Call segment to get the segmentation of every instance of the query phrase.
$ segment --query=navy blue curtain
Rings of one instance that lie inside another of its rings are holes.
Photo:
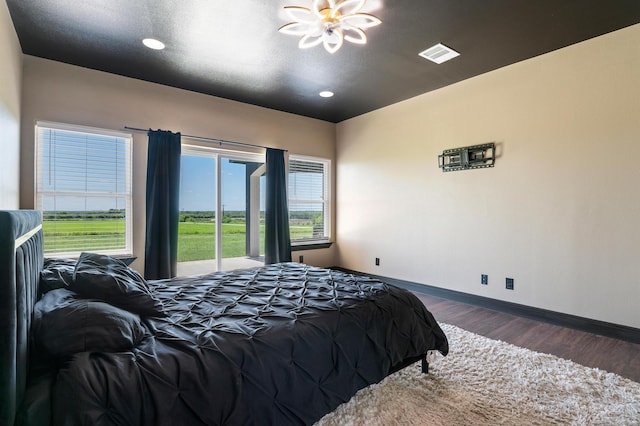
[[[181,134],[168,131],[157,131],[149,130],[146,190],[146,226],[145,249],[145,269],[144,274],[146,279],[162,279],[176,276],[178,236],[181,147]]]
[[[284,151],[270,148],[266,150],[266,174],[265,237],[265,264],[270,264],[291,261],[291,247],[289,229],[289,218],[287,196],[287,188],[286,169],[284,157]]]

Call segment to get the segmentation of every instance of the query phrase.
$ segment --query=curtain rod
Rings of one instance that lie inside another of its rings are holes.
[[[239,142],[223,140],[214,138],[205,137],[182,134],[183,137],[191,139],[217,143],[221,145],[222,144],[227,144],[254,148],[265,149],[269,149],[270,147],[259,145]],[[133,131],[142,132],[147,132],[152,129],[145,129],[127,126],[124,126],[124,129]],[[287,152],[289,150],[281,150]]]

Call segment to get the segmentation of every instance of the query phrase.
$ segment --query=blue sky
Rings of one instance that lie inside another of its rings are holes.
[[[216,201],[215,196],[215,158],[183,155],[181,163],[180,211],[211,211],[215,210]]]
[[[190,155],[182,155],[181,168],[180,211],[215,211],[216,200],[215,195],[215,158]],[[225,211],[245,210],[245,199],[246,195],[245,180],[245,165],[230,162],[226,157],[221,160],[222,166],[221,176],[222,182],[222,206]]]

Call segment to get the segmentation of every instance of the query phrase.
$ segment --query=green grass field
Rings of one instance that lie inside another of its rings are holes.
[[[71,251],[99,251],[123,246],[125,242],[125,224],[123,220],[106,220],[92,220],[89,227],[86,221],[76,220],[52,221],[44,221],[43,226],[45,237],[45,253],[60,251],[61,246]],[[178,262],[213,259],[216,255],[215,250],[215,224],[211,222],[179,222]],[[222,223],[222,257],[226,258],[246,256],[246,227],[244,223]],[[312,233],[312,226],[292,226],[290,230],[292,240],[311,237]],[[264,225],[260,225],[260,253],[264,255]]]
[[[43,221],[44,243],[45,254],[49,252],[59,252],[63,247],[65,251],[76,251],[80,250],[91,251],[96,251],[115,248],[124,246],[125,242],[125,224],[124,220],[95,220],[91,221],[89,226],[86,221],[78,220],[73,220]]]
[[[188,261],[212,259],[216,257],[215,248],[215,224],[211,222],[201,223],[195,222],[180,222],[179,227],[178,262]],[[243,224],[222,224],[222,258],[246,256],[246,226]],[[261,226],[261,245],[260,252],[264,253],[264,226]]]

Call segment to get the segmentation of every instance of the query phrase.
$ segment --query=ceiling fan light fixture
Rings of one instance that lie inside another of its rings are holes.
[[[294,21],[281,27],[279,31],[285,34],[297,36],[302,36],[298,45],[302,50],[322,44],[327,52],[333,54],[343,45],[345,40],[355,44],[366,44],[367,38],[364,29],[379,25],[382,21],[377,17],[367,13],[360,12],[367,0],[314,0],[311,9],[297,6],[284,6],[285,14]]]
[[[333,10],[334,15],[338,13],[342,15],[351,15],[357,13],[365,4],[367,0],[345,0],[339,3],[333,2],[333,6],[331,4],[332,2],[329,2]]]
[[[285,6],[284,8],[285,12],[293,21],[305,23],[314,23],[316,20],[312,13],[310,9],[304,7],[294,6]]]
[[[345,40],[355,44],[366,44],[367,40],[365,32],[359,28],[349,28],[344,35]]]
[[[298,46],[301,49],[305,49],[314,47],[322,43],[323,41],[322,37],[315,37],[308,35],[304,35],[300,40]]]
[[[325,50],[332,54],[334,53],[342,46],[344,39],[342,32],[338,27],[332,31],[323,33],[321,37]]]
[[[307,35],[308,27],[305,23],[297,22],[293,22],[288,24],[287,24],[280,28],[279,31],[285,34],[299,36],[303,36]]]

